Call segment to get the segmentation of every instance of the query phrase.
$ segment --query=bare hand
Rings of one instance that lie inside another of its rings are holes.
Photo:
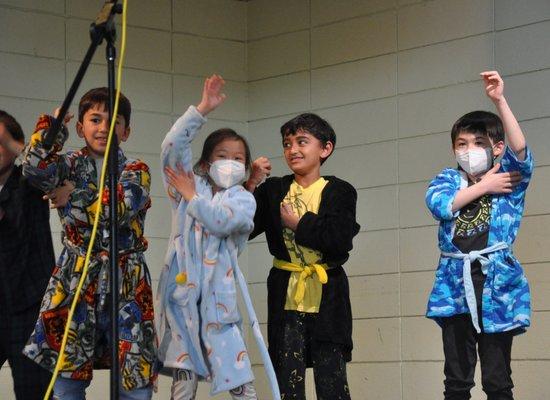
[[[57,187],[43,196],[43,200],[50,200],[50,209],[58,208],[62,208],[66,206],[69,202],[70,196],[73,191],[75,187],[74,183],[70,181],[65,180],[62,185]]]
[[[179,194],[187,201],[190,201],[196,194],[194,176],[192,171],[186,172],[181,165],[177,165],[177,171],[175,171],[169,167],[165,167],[164,171],[166,175],[167,182],[176,189]]]
[[[221,76],[215,74],[205,80],[201,101],[197,107],[197,109],[201,114],[201,115],[205,116],[209,113],[215,109],[225,101],[226,95],[222,91],[224,87],[225,82]]]
[[[74,114],[73,114],[68,111],[67,112],[65,115],[63,122],[66,126],[74,116]],[[54,110],[54,117],[57,118],[59,114],[60,110],[60,107],[59,107]]]
[[[295,231],[297,227],[298,223],[300,219],[298,215],[293,212],[292,206],[288,203],[283,202],[280,207],[281,219],[283,226],[292,230]]]
[[[253,161],[250,176],[245,185],[248,190],[252,192],[265,178],[270,176],[272,167],[270,161],[267,157],[262,156]]]
[[[500,173],[496,172],[500,169],[500,163],[498,163],[486,173],[478,184],[483,185],[486,193],[489,194],[498,194],[511,193],[517,185],[521,182],[522,178],[520,172],[516,171]]]
[[[483,79],[486,93],[489,98],[495,103],[500,101],[504,98],[503,94],[504,90],[504,83],[501,77],[497,71],[486,71],[479,74],[483,77]]]

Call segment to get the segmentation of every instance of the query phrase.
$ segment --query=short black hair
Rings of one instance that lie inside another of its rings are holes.
[[[82,123],[84,115],[88,110],[98,105],[103,105],[108,110],[109,98],[109,89],[106,87],[98,87],[90,90],[83,95],[79,102],[78,117],[78,121]],[[124,116],[125,122],[125,127],[130,127],[131,106],[130,102],[121,92],[120,95],[118,110],[118,115]]]
[[[201,176],[207,175],[207,171],[204,170],[204,166],[208,164],[216,146],[226,140],[231,140],[240,141],[243,143],[245,150],[245,170],[249,171],[251,167],[251,152],[247,140],[231,128],[221,128],[210,133],[204,141],[203,147],[200,158],[195,164],[193,168],[194,173]]]
[[[290,135],[294,135],[299,131],[303,131],[309,133],[320,141],[324,148],[329,141],[334,147],[336,144],[336,135],[334,130],[329,123],[318,115],[313,113],[303,113],[286,122],[286,123],[281,126],[280,132],[283,140]],[[321,164],[330,156],[329,156],[321,160]]]
[[[4,110],[0,110],[0,123],[3,123],[6,129],[11,135],[13,139],[21,143],[24,143],[25,139],[24,133],[20,125],[15,118]]]
[[[466,114],[459,118],[452,127],[451,133],[452,145],[454,146],[457,137],[459,133],[465,132],[487,136],[495,143],[506,140],[502,122],[499,116],[491,112],[485,111],[474,111]]]

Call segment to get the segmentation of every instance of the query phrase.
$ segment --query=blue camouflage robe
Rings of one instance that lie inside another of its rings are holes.
[[[241,328],[242,321],[237,305],[237,296],[234,269],[238,254],[242,251],[253,228],[253,221],[256,205],[254,197],[239,184],[213,194],[211,184],[203,177],[195,175],[196,196],[188,203],[168,183],[163,173],[163,181],[169,196],[172,210],[172,229],[167,252],[159,283],[156,322],[159,332],[159,358],[165,367],[191,370],[201,377],[212,381],[211,395],[227,391],[254,380],[250,361]],[[162,167],[170,166],[173,170],[180,163],[187,172],[192,168],[191,143],[206,119],[192,105],[185,114],[178,119],[162,143],[161,160]],[[186,273],[187,280],[179,284],[175,282],[178,273]]]
[[[512,247],[517,235],[523,213],[525,195],[534,167],[532,153],[526,148],[525,161],[520,161],[509,147],[502,156],[500,172],[520,171],[522,179],[511,194],[492,195],[491,220],[487,247],[503,242],[509,247],[484,255],[488,260],[485,267],[486,277],[482,297],[482,310],[483,332],[488,333],[502,332],[517,329],[522,333],[530,324],[530,295],[528,283],[521,266],[513,254]],[[438,236],[441,253],[460,253],[459,249],[453,244],[455,221],[459,214],[459,210],[453,213],[451,209],[457,192],[468,185],[467,178],[464,172],[449,168],[444,170],[431,181],[426,194],[426,204],[433,216],[440,222]],[[429,298],[426,316],[437,321],[441,318],[470,312],[466,301],[463,276],[463,260],[446,256],[441,254],[433,288]]]

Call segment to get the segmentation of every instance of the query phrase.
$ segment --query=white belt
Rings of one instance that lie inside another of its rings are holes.
[[[476,260],[480,261],[482,272],[486,276],[490,260],[483,255],[510,248],[506,242],[499,242],[482,250],[476,250],[465,254],[460,252],[456,253],[441,252],[442,256],[444,256],[463,260],[463,279],[466,301],[470,311],[472,322],[477,332],[480,333],[481,331],[479,324],[477,309],[477,303],[471,273],[471,263]]]

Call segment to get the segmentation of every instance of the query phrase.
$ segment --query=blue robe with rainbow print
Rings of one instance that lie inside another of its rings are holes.
[[[156,321],[159,338],[159,358],[165,367],[191,370],[201,377],[212,381],[211,395],[232,389],[254,380],[251,365],[243,337],[240,314],[237,305],[236,283],[234,273],[237,257],[244,247],[253,228],[253,221],[256,205],[254,197],[239,184],[213,194],[211,186],[206,178],[195,175],[196,195],[191,201],[187,202],[163,179],[172,206],[172,229],[169,245],[159,283]],[[192,105],[184,115],[177,120],[162,143],[161,160],[162,168],[169,166],[174,170],[179,163],[187,172],[192,169],[191,142],[206,120]],[[186,281],[177,283],[176,276],[180,273],[186,273]]]

